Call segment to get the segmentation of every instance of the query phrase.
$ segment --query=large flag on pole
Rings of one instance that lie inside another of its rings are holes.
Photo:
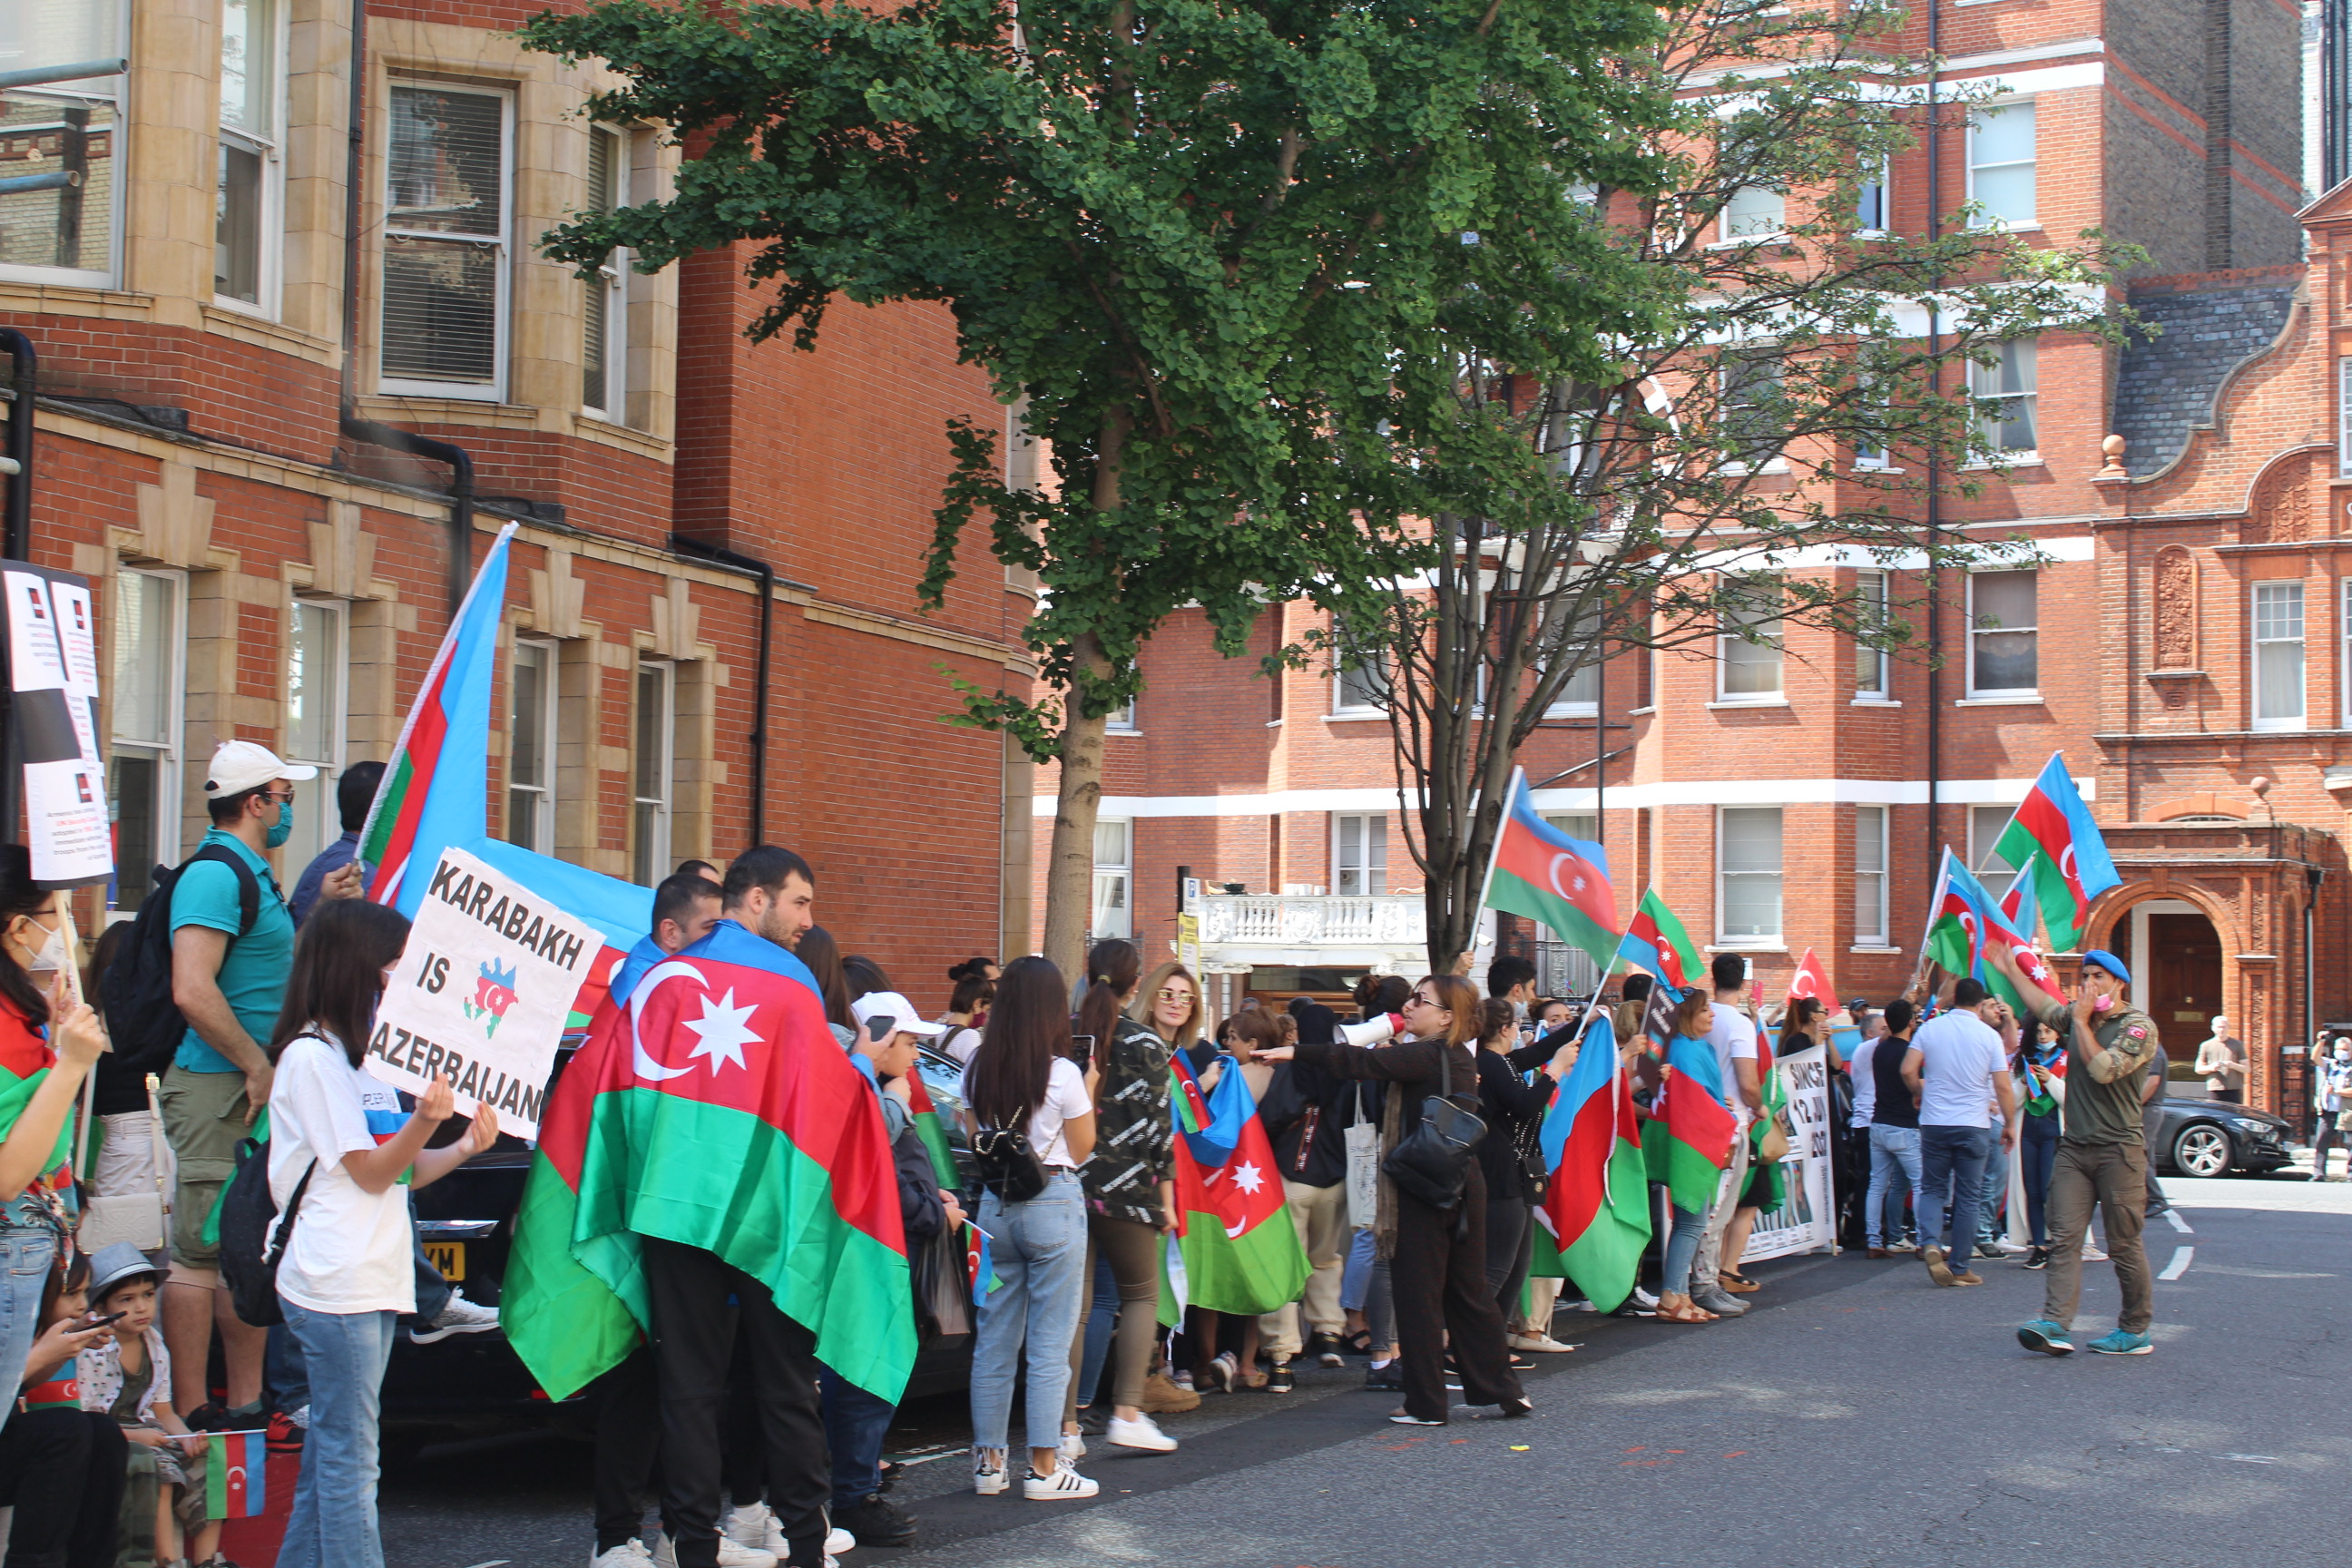
[[[2053,754],[1994,846],[2004,861],[2023,868],[2039,853],[2034,869],[2042,917],[2056,951],[2072,951],[2080,946],[2089,905],[2103,892],[2121,883],[2100,831],[2064,764],[2063,752]]]
[[[650,967],[601,1019],[552,1090],[519,1213],[499,1314],[509,1342],[551,1397],[564,1399],[629,1354],[649,1322],[643,1239],[655,1237],[707,1251],[761,1281],[781,1310],[814,1333],[817,1357],[845,1379],[891,1403],[901,1396],[915,1352],[909,1275],[889,1141],[874,1089],[831,1037],[813,976],[793,954],[725,920],[699,942]]]
[[[443,847],[480,838],[488,829],[488,782],[492,687],[509,571],[509,547],[517,525],[510,522],[501,530],[481,564],[426,673],[400,733],[362,834],[358,858],[374,868],[368,896],[413,917]]]
[[[2014,928],[2000,904],[1947,846],[1930,908],[1930,921],[1925,946],[1927,955],[1952,974],[1974,976],[2021,1014],[2031,1009],[2028,1001],[2014,991],[2000,970],[1985,963],[1988,951],[1997,948],[2011,952],[2018,963],[2051,996],[2063,998],[2028,940]]]
[[[1223,1312],[1259,1315],[1295,1300],[1312,1270],[1287,1208],[1278,1166],[1246,1081],[1233,1057],[1221,1057],[1224,1070],[1204,1098],[1185,1058],[1180,1052],[1171,1067],[1174,1181],[1182,1265],[1191,1304]]]
[[[1619,960],[1654,976],[1677,991],[1685,990],[1704,977],[1706,969],[1688,931],[1655,889],[1645,889],[1616,952]]]
[[[1623,1069],[1608,1018],[1598,1017],[1586,1034],[1574,1066],[1558,1089],[1539,1127],[1539,1142],[1550,1176],[1535,1217],[1559,1256],[1560,1268],[1601,1312],[1612,1311],[1632,1292],[1651,1233],[1647,1172],[1630,1080]]]
[[[1545,822],[1536,812],[1523,770],[1515,770],[1486,889],[1486,906],[1529,918],[1549,926],[1559,940],[1590,954],[1605,975],[1619,945],[1618,919],[1605,848],[1598,843],[1575,839]]]

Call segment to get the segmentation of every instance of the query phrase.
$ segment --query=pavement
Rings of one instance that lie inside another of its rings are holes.
[[[2041,1313],[2043,1277],[2007,1263],[1982,1263],[1983,1288],[1937,1289],[1917,1263],[1820,1256],[1753,1266],[1765,1286],[1748,1318],[1696,1328],[1563,1312],[1554,1331],[1585,1348],[1548,1357],[1528,1383],[1538,1411],[1526,1420],[1476,1419],[1465,1409],[1444,1430],[1401,1429],[1382,1419],[1397,1397],[1362,1391],[1360,1370],[1304,1372],[1296,1395],[1211,1395],[1199,1412],[1164,1422],[1184,1445],[1170,1457],[1099,1450],[1079,1467],[1104,1489],[1093,1502],[1041,1504],[971,1494],[957,1396],[910,1405],[893,1434],[894,1451],[912,1462],[892,1496],[923,1521],[917,1549],[854,1552],[842,1566],[1083,1568],[1169,1561],[1192,1568],[1539,1568],[1655,1560],[1841,1567],[1913,1563],[2157,1567],[2301,1557],[2342,1531],[2352,1419],[2343,1394],[2352,1252],[2352,1184],[2284,1178],[2165,1182],[2178,1212],[2147,1232],[2158,1288],[2155,1355],[2048,1360],[2016,1346],[2014,1327]],[[387,1476],[383,1513],[388,1568],[582,1568],[590,1552],[586,1449],[546,1436],[445,1445]],[[2077,1344],[2114,1326],[2111,1270],[2088,1264]]]

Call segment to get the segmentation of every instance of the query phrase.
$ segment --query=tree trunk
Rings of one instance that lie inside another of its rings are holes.
[[[1044,952],[1073,984],[1085,979],[1086,951],[1091,920],[1095,829],[1098,815],[1108,715],[1087,718],[1077,712],[1075,694],[1065,721],[1058,754],[1060,768],[1055,816],[1048,861]],[[1091,634],[1081,637],[1075,647],[1080,665],[1098,674],[1108,667]]]

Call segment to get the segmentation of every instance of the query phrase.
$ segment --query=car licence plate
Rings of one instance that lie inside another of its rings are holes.
[[[465,1280],[467,1247],[462,1241],[425,1241],[421,1244],[425,1256],[445,1279],[454,1283]]]

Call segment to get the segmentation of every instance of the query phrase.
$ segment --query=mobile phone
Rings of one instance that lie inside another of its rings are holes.
[[[125,1317],[128,1313],[121,1311],[101,1315],[92,1315],[87,1319],[84,1326],[85,1330],[109,1326]]]
[[[898,1028],[898,1022],[895,1016],[883,1015],[874,1016],[865,1021],[868,1037],[876,1042],[886,1041]]]
[[[1073,1046],[1072,1058],[1083,1068],[1091,1065],[1092,1059],[1097,1043],[1097,1037],[1090,1034],[1074,1034],[1071,1037]]]

